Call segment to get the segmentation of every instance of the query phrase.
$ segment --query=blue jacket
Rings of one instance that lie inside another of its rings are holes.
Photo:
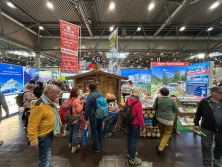
[[[94,96],[93,98],[93,96],[89,94],[87,97],[86,105],[85,110],[85,120],[88,121],[88,120],[91,121],[95,121],[96,115],[95,116],[96,108],[96,100]],[[91,94],[93,94],[97,97],[101,96],[102,95],[98,90],[94,90]]]

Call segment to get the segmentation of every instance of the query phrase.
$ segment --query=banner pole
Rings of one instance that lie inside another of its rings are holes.
[[[82,37],[81,30],[81,25],[80,28],[80,36],[79,34],[80,38],[79,42],[80,40],[79,44],[79,48],[80,54],[79,58],[80,58],[79,62],[82,60],[81,59],[81,35]],[[81,74],[81,72],[81,68],[79,67],[79,63],[78,62],[78,69],[80,69],[80,70],[79,70]],[[79,73],[79,72],[78,72],[78,73]]]

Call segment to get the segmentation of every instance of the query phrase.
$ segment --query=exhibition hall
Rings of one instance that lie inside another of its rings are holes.
[[[222,34],[222,0],[217,0],[0,0],[0,167],[134,167],[222,167]]]

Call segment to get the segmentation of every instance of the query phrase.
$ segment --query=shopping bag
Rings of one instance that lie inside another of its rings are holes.
[[[82,145],[86,145],[88,142],[88,127],[86,126],[83,131]]]

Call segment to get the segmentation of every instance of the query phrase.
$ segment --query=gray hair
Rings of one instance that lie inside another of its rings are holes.
[[[54,91],[57,86],[53,84],[47,84],[44,89],[43,91],[44,95],[50,94],[49,93]]]

